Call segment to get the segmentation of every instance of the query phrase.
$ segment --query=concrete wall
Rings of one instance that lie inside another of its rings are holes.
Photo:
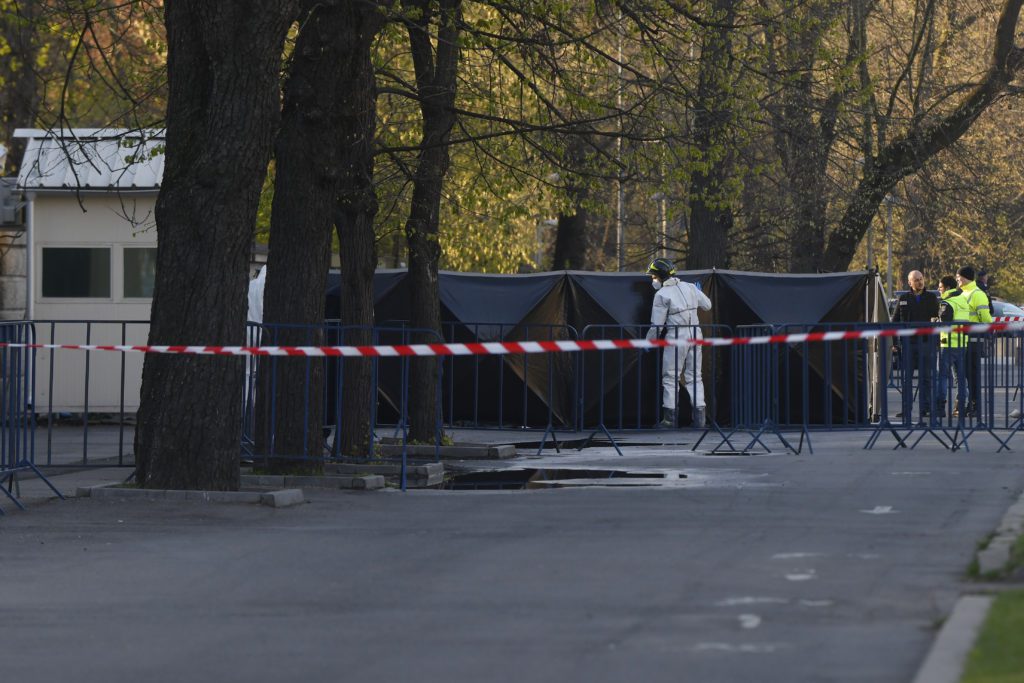
[[[9,228],[0,228],[0,320],[17,320],[24,319],[26,311],[26,270],[27,266],[26,237],[22,228],[13,227]]]

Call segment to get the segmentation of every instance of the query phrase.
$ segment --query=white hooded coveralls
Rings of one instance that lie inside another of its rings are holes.
[[[662,283],[662,287],[655,293],[651,316],[652,326],[645,337],[649,340],[658,339],[664,327],[668,338],[690,339],[703,338],[696,309],[710,310],[712,306],[711,300],[692,284],[670,276]],[[683,370],[686,389],[690,395],[692,407],[702,409],[706,408],[701,370],[701,346],[684,346],[679,347],[667,347],[663,349],[662,382],[663,407],[674,410],[677,406],[677,392],[680,365]]]

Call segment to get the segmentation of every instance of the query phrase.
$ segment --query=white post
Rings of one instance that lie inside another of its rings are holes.
[[[873,218],[868,228],[867,241],[867,270],[870,270],[874,268],[874,263],[873,232],[874,219]]]
[[[34,294],[35,290],[34,283],[35,272],[34,263],[35,256],[34,245],[34,208],[35,192],[27,192],[26,197],[25,217],[26,225],[26,283],[25,287],[26,295],[25,319],[30,321],[34,319]]]
[[[887,284],[888,296],[890,299],[893,295],[892,249],[892,231],[893,199],[891,195],[886,195],[887,210],[886,229],[887,255],[886,259],[887,265]]]

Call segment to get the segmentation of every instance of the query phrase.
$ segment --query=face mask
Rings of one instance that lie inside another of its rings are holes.
[[[652,286],[655,291],[656,291],[661,289],[663,285],[660,281],[656,279],[652,279]]]

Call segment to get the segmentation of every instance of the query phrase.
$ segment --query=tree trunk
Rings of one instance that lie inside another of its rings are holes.
[[[834,126],[836,106],[831,106],[832,100],[823,105],[814,100],[812,89],[813,62],[819,42],[810,39],[796,47],[803,52],[799,57],[800,77],[783,96],[782,115],[776,118],[776,145],[788,183],[788,193],[794,209],[795,219],[791,234],[789,259],[791,272],[814,272],[819,269],[824,251],[827,207],[829,194],[826,185],[829,154],[834,140]],[[821,112],[818,124],[812,118],[815,112]]]
[[[805,6],[796,16],[807,23],[809,29],[785,36],[780,65],[773,64],[772,72],[784,75],[779,108],[772,108],[775,145],[788,183],[787,187],[795,218],[789,241],[789,263],[791,272],[815,272],[821,269],[825,246],[827,212],[830,196],[827,180],[828,164],[836,136],[836,124],[841,104],[853,88],[842,79],[824,99],[816,99],[814,92],[816,67],[821,51],[823,36],[835,23],[838,4],[812,5]],[[864,47],[862,36],[863,8],[858,5],[852,9],[853,25],[848,42],[846,65],[853,68],[863,60]],[[767,43],[775,42],[770,35]]]
[[[372,344],[371,329],[374,323],[373,277],[377,261],[374,222],[378,206],[373,181],[377,91],[371,52],[373,37],[383,28],[383,16],[376,4],[347,3],[348,20],[352,50],[342,67],[347,95],[338,105],[345,130],[341,161],[341,187],[336,208],[336,228],[341,249],[341,323],[355,330],[345,335],[345,344]],[[372,379],[373,361],[369,359],[345,359],[341,422],[338,431],[340,454],[368,456],[372,438],[371,407],[376,400]]]
[[[438,28],[436,55],[429,29],[433,15],[431,0],[403,0],[403,7],[412,13],[407,25],[423,122],[423,137],[413,182],[414,186],[410,212],[405,228],[409,249],[408,285],[412,302],[411,326],[418,330],[428,330],[440,334],[440,310],[438,280],[440,203],[443,183],[449,164],[448,144],[455,121],[454,105],[459,49],[458,43],[461,19],[461,0],[440,0],[437,14]],[[415,441],[433,442],[438,424],[438,361],[435,357],[411,360],[409,397],[410,438]],[[414,337],[415,342],[436,342],[440,337],[427,333]]]
[[[158,235],[157,274],[154,292],[149,343],[154,345],[177,344],[238,345],[244,341],[249,252],[259,199],[279,117],[279,77],[284,39],[294,12],[294,2],[282,0],[210,3],[199,0],[166,0],[165,16],[168,38],[168,100],[165,168],[155,213]],[[148,488],[231,490],[238,487],[244,361],[239,356],[147,355],[144,365],[135,444],[137,483]]]
[[[573,210],[572,214],[559,214],[556,231],[552,265],[552,270],[582,270],[588,268],[587,251],[590,217],[585,205],[588,195],[585,183],[569,180],[566,190],[572,201]],[[587,133],[581,130],[573,133],[566,154],[565,165],[572,170],[582,170],[586,160],[587,143],[584,137]]]
[[[695,147],[702,162],[691,175],[689,209],[689,245],[686,262],[686,269],[727,268],[729,264],[728,246],[733,222],[733,215],[726,192],[729,155],[726,151],[732,114],[730,100],[730,87],[732,52],[730,36],[737,0],[717,0],[715,7],[716,23],[708,28],[710,33],[705,41],[700,58],[700,71],[694,106],[694,131]]]
[[[874,158],[868,158],[862,178],[837,228],[830,237],[823,260],[824,269],[831,271],[844,271],[848,269],[858,245],[869,227],[880,204],[902,179],[916,172],[930,159],[956,142],[978,118],[1010,85],[1024,61],[1024,51],[1014,45],[1014,36],[1024,0],[1006,0],[997,23],[994,49],[989,68],[981,81],[955,110],[943,118],[930,124],[918,123],[906,135],[886,144]]]
[[[586,250],[588,245],[587,232],[589,220],[589,213],[580,202],[575,202],[575,212],[570,215],[562,214],[558,216],[552,270],[583,270],[587,268]]]
[[[375,6],[335,1],[318,3],[302,21],[284,92],[281,130],[276,143],[276,173],[269,246],[264,321],[276,345],[319,345],[323,343],[324,298],[337,200],[345,182],[351,182],[348,168],[353,154],[372,155],[372,117],[369,140],[351,111],[367,104],[353,99],[353,81],[368,67],[370,47],[383,19]],[[262,382],[261,386],[274,388],[262,394],[260,415],[269,415],[267,404],[273,403],[273,441],[264,445],[278,458],[271,459],[271,469],[296,468],[295,456],[319,458],[324,454],[321,428],[323,424],[324,362],[318,359],[278,358],[261,366],[274,374],[272,383]],[[320,464],[314,461],[304,469],[316,470]]]

